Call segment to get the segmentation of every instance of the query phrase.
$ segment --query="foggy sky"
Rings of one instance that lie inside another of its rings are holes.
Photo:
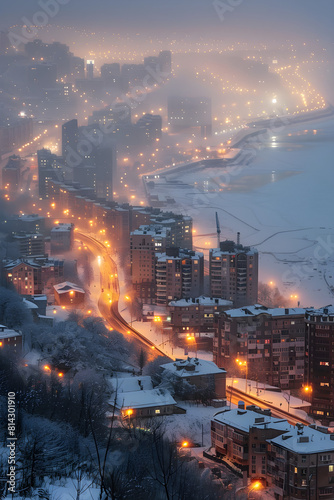
[[[223,4],[229,6],[222,21],[214,8],[214,0],[68,0],[68,4],[60,6],[60,12],[53,18],[49,18],[52,25],[72,25],[96,30],[100,28],[128,32],[141,32],[145,30],[151,33],[175,31],[182,34],[218,36],[225,38],[258,41],[262,40],[274,42],[290,38],[319,39],[332,44],[334,39],[332,28],[334,17],[334,0],[215,0],[222,8]],[[32,18],[33,14],[41,9],[40,4],[47,3],[48,0],[13,0],[1,3],[0,25],[2,29],[11,24],[22,24],[22,17]]]

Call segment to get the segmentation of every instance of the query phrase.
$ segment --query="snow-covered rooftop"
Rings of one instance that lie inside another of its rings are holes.
[[[334,316],[334,309],[333,305],[328,305],[318,309],[307,309],[307,313],[312,316]]]
[[[269,315],[273,317],[282,316],[289,316],[289,315],[293,316],[298,315],[304,316],[306,309],[302,308],[268,308],[265,306],[258,304],[254,304],[256,305],[252,305],[240,308],[233,309],[225,311],[225,314],[231,317],[248,317],[257,316],[261,314],[265,314]]]
[[[158,262],[164,262],[168,260],[185,259],[199,260],[203,257],[203,253],[195,251],[191,253],[187,252],[187,250],[180,250],[179,254],[178,256],[168,255],[165,253],[157,253],[156,256]]]
[[[117,397],[116,402],[116,409],[124,409],[131,408],[135,409],[159,406],[175,405],[176,403],[172,396],[167,390],[159,389],[154,389],[150,390],[143,390],[131,392],[126,392],[122,393]],[[114,400],[112,397],[109,401],[109,404],[114,405]]]
[[[131,232],[130,235],[149,235],[153,237],[167,237],[167,232],[169,228],[165,227],[160,226],[162,225],[156,224],[158,225],[154,225],[150,224],[152,225],[142,225],[137,229]]]
[[[46,307],[46,314],[45,316],[39,315],[40,318],[48,318],[49,320],[53,320],[58,322],[61,321],[65,321],[67,320],[70,313],[69,309],[65,309],[61,306],[53,305],[51,305]]]
[[[215,414],[213,418],[216,422],[227,425],[245,432],[248,432],[251,427],[261,427],[265,428],[265,426],[284,431],[289,431],[294,428],[294,427],[285,420],[260,413],[251,410],[237,409],[225,410]]]
[[[3,325],[0,325],[0,338],[5,339],[3,338],[7,338],[18,337],[22,335],[22,334],[14,330],[10,329]]]
[[[117,377],[112,377],[107,380],[113,390],[119,394],[120,393],[132,392],[144,390],[152,390],[153,386],[152,381],[150,376],[140,376],[136,377],[136,376],[121,377],[115,376]]]
[[[66,293],[70,291],[74,291],[82,293],[85,293],[85,291],[77,285],[73,283],[69,282],[65,281],[67,282],[64,282],[54,285],[54,289],[60,294]]]
[[[334,452],[334,434],[326,434],[310,426],[299,426],[299,430],[297,426],[293,428],[287,433],[270,440],[270,442],[293,452],[301,454],[309,454],[327,452]]]
[[[175,362],[169,363],[162,365],[162,368],[169,371],[173,373],[177,376],[181,378],[187,378],[193,376],[199,376],[213,374],[226,373],[224,369],[218,368],[216,364],[212,362],[201,359],[188,357],[187,359],[176,360]]]
[[[52,228],[51,233],[60,232],[67,232],[72,230],[74,226],[72,223],[60,223],[60,224]]]
[[[24,298],[23,297],[23,302],[25,306],[29,309],[38,309],[38,305],[35,304],[35,303]]]
[[[232,251],[224,250],[219,249],[221,248],[214,248],[210,250],[210,256],[213,257],[220,257],[224,255],[239,254],[243,253],[241,254],[254,255],[258,253],[258,252],[255,248],[237,249],[236,248]]]
[[[209,306],[227,306],[233,305],[233,301],[226,300],[219,298],[213,298],[203,295],[193,299],[191,298],[170,301],[169,306],[179,307],[194,306],[198,305]]]

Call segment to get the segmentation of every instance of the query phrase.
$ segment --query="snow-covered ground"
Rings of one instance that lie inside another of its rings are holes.
[[[43,490],[49,493],[50,499],[59,500],[73,500],[80,497],[80,500],[98,500],[100,491],[98,487],[91,482],[93,481],[84,478],[80,481],[74,478],[62,478],[61,480],[53,481],[51,485],[49,478],[47,478],[42,486],[36,489],[31,498],[35,499],[42,498],[38,493]],[[19,500],[28,497],[22,496],[16,493],[15,498]],[[4,500],[10,500],[13,498],[11,493],[4,498]]]
[[[216,413],[223,408],[215,408],[211,406],[206,407],[189,402],[178,402],[178,406],[186,409],[187,414],[175,414],[164,417],[165,436],[174,441],[189,441],[202,445],[202,430],[203,432],[203,446],[208,448],[211,444],[211,420]]]
[[[165,207],[181,213],[191,215],[194,220],[194,244],[207,254],[209,248],[216,246],[215,211],[219,215],[223,239],[236,239],[236,233],[241,232],[241,243],[255,246],[260,251],[260,281],[266,282],[273,281],[288,299],[289,305],[295,306],[299,300],[302,306],[321,306],[334,302],[334,297],[330,287],[334,285],[334,242],[333,215],[334,204],[333,191],[334,121],[332,117],[304,124],[283,127],[278,131],[272,131],[268,139],[243,147],[249,151],[252,158],[250,162],[241,160],[239,164],[226,168],[208,168],[196,173],[186,172],[167,177],[180,185],[159,182],[152,192],[162,198],[168,195],[175,199],[176,205]]]

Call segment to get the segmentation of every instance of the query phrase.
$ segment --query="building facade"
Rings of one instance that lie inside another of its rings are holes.
[[[237,409],[227,410],[217,413],[211,421],[211,434],[212,444],[218,457],[229,459],[241,471],[245,472],[248,478],[252,480],[260,480],[263,486],[269,486],[269,490],[276,500],[311,500],[332,499],[334,491],[334,436],[325,428],[314,425],[306,426],[299,424],[293,426],[286,421],[271,416],[269,410],[264,410],[251,406],[246,409],[241,406]]]
[[[213,359],[218,366],[222,366],[235,375],[248,375],[249,378],[275,386],[283,388],[301,388],[304,382],[305,333],[304,320],[305,308],[277,308],[271,309],[260,305],[256,305],[243,308],[228,310],[215,316],[215,335],[213,345]],[[241,368],[236,362],[237,358],[241,363]]]
[[[176,248],[168,248],[165,253],[156,253],[156,303],[162,305],[167,305],[172,300],[184,298],[195,297],[202,295],[204,282],[204,257],[202,253]]]
[[[132,284],[142,302],[150,304],[155,303],[156,287],[155,267],[156,261],[156,252],[164,252],[170,244],[171,234],[170,229],[156,225],[141,226],[130,234],[130,255]]]
[[[43,258],[44,259],[18,259],[14,261],[8,261],[3,263],[3,275],[6,285],[10,287],[14,287],[18,294],[25,295],[35,295],[42,294],[47,282],[50,286],[60,281],[64,274],[64,261],[60,260]]]
[[[208,347],[212,348],[212,340],[214,336],[214,325],[215,313],[219,313],[228,309],[232,306],[232,302],[221,299],[202,296],[194,298],[189,298],[172,301],[168,304],[168,308],[171,318],[170,324],[179,341],[183,344],[187,341],[187,336],[192,335],[201,345],[206,341]]]
[[[21,354],[22,352],[23,343],[22,334],[3,325],[0,325],[0,352],[6,353]]]
[[[51,229],[51,254],[57,254],[63,252],[69,251],[72,249],[74,234],[74,224],[68,223],[61,223]]]
[[[309,388],[308,393],[312,402],[311,412],[317,418],[328,424],[334,420],[334,306],[327,306],[316,310],[311,309],[306,311],[305,318],[306,335],[305,358],[306,362],[305,367],[305,386]]]
[[[210,278],[210,294],[211,296],[233,301],[235,307],[250,305],[257,303],[258,289],[258,254],[257,250],[237,244],[231,241],[220,242],[220,249],[211,249],[209,254]]]

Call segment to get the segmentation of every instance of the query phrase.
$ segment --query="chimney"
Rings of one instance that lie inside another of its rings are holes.
[[[240,245],[240,232],[237,232],[237,245]]]

